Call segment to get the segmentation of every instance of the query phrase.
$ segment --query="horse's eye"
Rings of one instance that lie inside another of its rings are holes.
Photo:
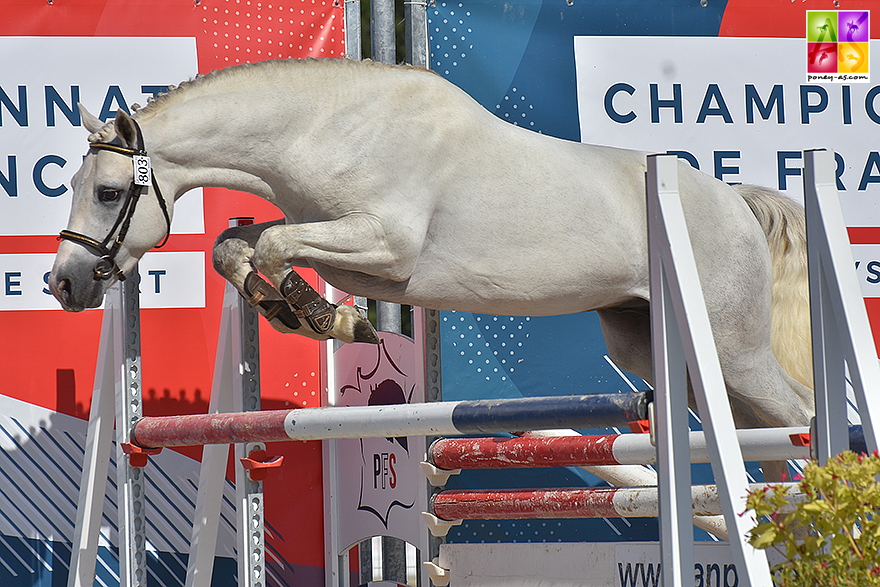
[[[103,202],[112,202],[118,199],[120,194],[120,190],[116,190],[107,188],[100,192],[99,196],[99,200]]]

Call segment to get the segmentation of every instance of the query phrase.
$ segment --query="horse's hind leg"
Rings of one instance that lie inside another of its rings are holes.
[[[609,355],[619,367],[636,375],[651,383],[653,378],[650,343],[650,315],[647,302],[623,308],[602,309],[598,311]],[[771,364],[761,368],[760,361],[748,360],[757,369],[752,372],[731,373],[734,386],[744,377],[752,387],[761,387],[757,382],[760,371],[770,372],[778,381],[783,380],[782,389],[792,389],[794,397],[787,395],[784,406],[776,406],[774,422],[758,416],[752,406],[769,402],[769,386],[763,389],[767,396],[760,403],[754,399],[745,399],[744,394],[730,393],[730,403],[736,428],[764,428],[769,425],[786,426],[804,425],[808,423],[809,411],[798,398],[802,395],[809,395],[809,390],[783,373],[778,366]],[[775,462],[760,462],[766,481],[781,481],[789,469],[786,461]],[[689,406],[696,411],[696,404],[689,379],[688,390]],[[768,356],[766,352],[760,354],[765,363]],[[771,376],[760,380],[772,380]],[[737,358],[742,360],[742,356],[738,353]]]
[[[648,382],[652,382],[651,332],[649,304],[644,300],[638,300],[629,306],[610,308],[597,311],[609,356],[619,368],[632,373]]]
[[[230,282],[269,322],[276,330],[286,333],[294,333],[320,340],[334,338],[347,342],[378,342],[378,337],[372,326],[356,309],[349,306],[334,306],[319,296],[298,274],[294,274],[301,296],[310,302],[308,309],[321,311],[329,318],[323,328],[318,326],[313,316],[306,312],[298,312],[299,308],[292,308],[276,289],[256,273],[252,261],[255,243],[266,228],[284,223],[283,219],[265,223],[229,228],[218,237],[213,250],[213,263],[216,271]]]

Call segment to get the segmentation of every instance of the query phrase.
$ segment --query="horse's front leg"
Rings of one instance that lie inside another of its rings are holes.
[[[232,284],[269,322],[277,330],[284,333],[294,333],[318,340],[333,338],[346,342],[365,342],[378,343],[379,339],[371,324],[352,306],[335,306],[323,298],[296,273],[293,279],[310,302],[309,308],[313,313],[300,312],[298,308],[292,308],[275,288],[258,275],[253,264],[254,247],[260,236],[267,228],[283,224],[284,219],[246,226],[228,228],[218,237],[213,250],[213,262],[215,270]]]
[[[331,221],[271,226],[265,230],[255,246],[254,264],[272,283],[293,306],[300,304],[294,267],[303,266],[314,266],[323,277],[346,291],[360,295],[366,295],[387,301],[402,302],[401,294],[412,275],[421,250],[425,232],[418,219],[397,218],[384,221],[371,214],[353,213]]]

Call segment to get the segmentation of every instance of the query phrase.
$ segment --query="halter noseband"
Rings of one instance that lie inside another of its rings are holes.
[[[164,246],[170,234],[170,219],[165,202],[154,175],[149,167],[149,163],[140,127],[132,118],[137,134],[137,149],[128,148],[120,144],[108,143],[90,143],[90,149],[105,150],[131,157],[133,161],[133,179],[126,193],[125,200],[114,224],[104,239],[100,241],[83,234],[67,230],[61,230],[58,240],[69,240],[94,251],[100,256],[94,267],[94,280],[106,280],[115,275],[121,280],[125,280],[125,276],[116,263],[115,258],[126,236],[140,196],[144,188],[151,184],[165,219],[167,230],[163,240],[156,248]],[[146,170],[139,168],[139,162],[145,160]],[[112,238],[118,227],[119,232],[115,239]],[[114,243],[108,248],[111,239]]]

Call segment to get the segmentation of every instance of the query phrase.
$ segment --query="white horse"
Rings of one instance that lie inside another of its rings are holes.
[[[219,71],[183,84],[129,116],[122,112],[106,126],[82,109],[91,149],[74,178],[72,213],[48,283],[67,311],[99,306],[106,288],[166,235],[169,220],[175,201],[196,186],[219,186],[257,194],[279,207],[285,220],[224,231],[214,249],[215,268],[281,329],[346,340],[371,340],[375,335],[351,308],[331,306],[303,285],[293,268],[309,266],[338,289],[372,298],[433,308],[511,315],[552,315],[598,310],[610,357],[621,367],[651,381],[645,193],[645,153],[564,141],[503,123],[446,80],[426,70],[340,60],[263,62]],[[803,210],[783,196],[761,188],[733,188],[683,163],[679,167],[681,196],[728,392],[739,426],[807,424],[813,412]],[[140,189],[133,184],[132,158],[145,149],[152,159],[153,183]],[[778,301],[771,330],[771,296]]]

